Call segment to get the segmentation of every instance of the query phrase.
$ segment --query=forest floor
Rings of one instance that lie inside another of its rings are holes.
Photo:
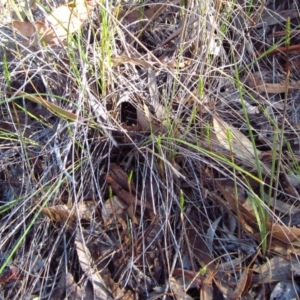
[[[300,251],[300,111],[300,33],[299,0],[243,0],[194,0],[140,1],[78,0],[71,3],[3,0],[0,4],[0,181],[0,298],[7,299],[233,299],[299,299]]]

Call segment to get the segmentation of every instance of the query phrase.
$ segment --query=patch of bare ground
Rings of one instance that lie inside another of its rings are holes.
[[[1,18],[0,47],[0,297],[6,299],[298,299],[299,287],[300,224],[299,109],[300,76],[299,71],[299,1],[165,1],[110,1],[100,0],[66,3],[1,2],[1,11],[11,12],[10,18]]]

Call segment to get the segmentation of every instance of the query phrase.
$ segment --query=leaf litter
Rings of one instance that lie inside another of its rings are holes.
[[[138,295],[139,299],[241,299],[293,297],[298,293],[299,245],[299,116],[297,108],[299,103],[298,14],[294,14],[298,1],[262,4],[249,11],[247,2],[227,6],[212,2],[206,3],[170,1],[160,3],[149,1],[142,4],[80,1],[59,5],[54,9],[37,4],[27,16],[17,12],[1,28],[1,56],[0,183],[1,269],[0,273],[1,295],[8,299],[22,298],[26,294],[32,297],[100,299],[132,299]],[[266,216],[266,220],[260,219],[251,197],[258,199]],[[263,248],[261,228],[267,229],[267,249]],[[287,26],[291,26],[289,46],[282,37],[289,35]],[[42,13],[42,17],[35,17],[36,6]],[[241,79],[237,82],[236,69]]]

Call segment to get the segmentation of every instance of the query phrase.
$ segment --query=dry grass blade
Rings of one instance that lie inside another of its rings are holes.
[[[53,113],[68,120],[75,121],[81,120],[80,119],[77,115],[63,109],[55,104],[52,103],[48,101],[42,97],[41,96],[37,96],[21,92],[17,92],[16,95],[20,97],[23,97],[33,102],[41,105],[52,112]]]

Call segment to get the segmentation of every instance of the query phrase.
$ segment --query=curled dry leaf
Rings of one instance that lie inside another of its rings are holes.
[[[122,187],[119,183],[115,181],[113,177],[110,175],[108,175],[107,178],[107,182],[110,186],[113,192],[122,200],[128,205],[130,206],[131,205],[135,206],[136,205],[147,208],[148,209],[152,211],[153,211],[153,209],[151,205],[147,203],[143,203],[139,200],[138,200],[136,196],[135,196],[131,193],[123,188]]]
[[[94,201],[87,201],[83,202],[76,203],[76,207],[73,206],[75,205],[57,205],[50,207],[46,208],[42,208],[42,212],[48,216],[49,216],[52,221],[55,221],[60,222],[69,220],[70,221],[75,221],[79,216],[79,219],[90,220],[92,217],[95,211],[96,206]]]

